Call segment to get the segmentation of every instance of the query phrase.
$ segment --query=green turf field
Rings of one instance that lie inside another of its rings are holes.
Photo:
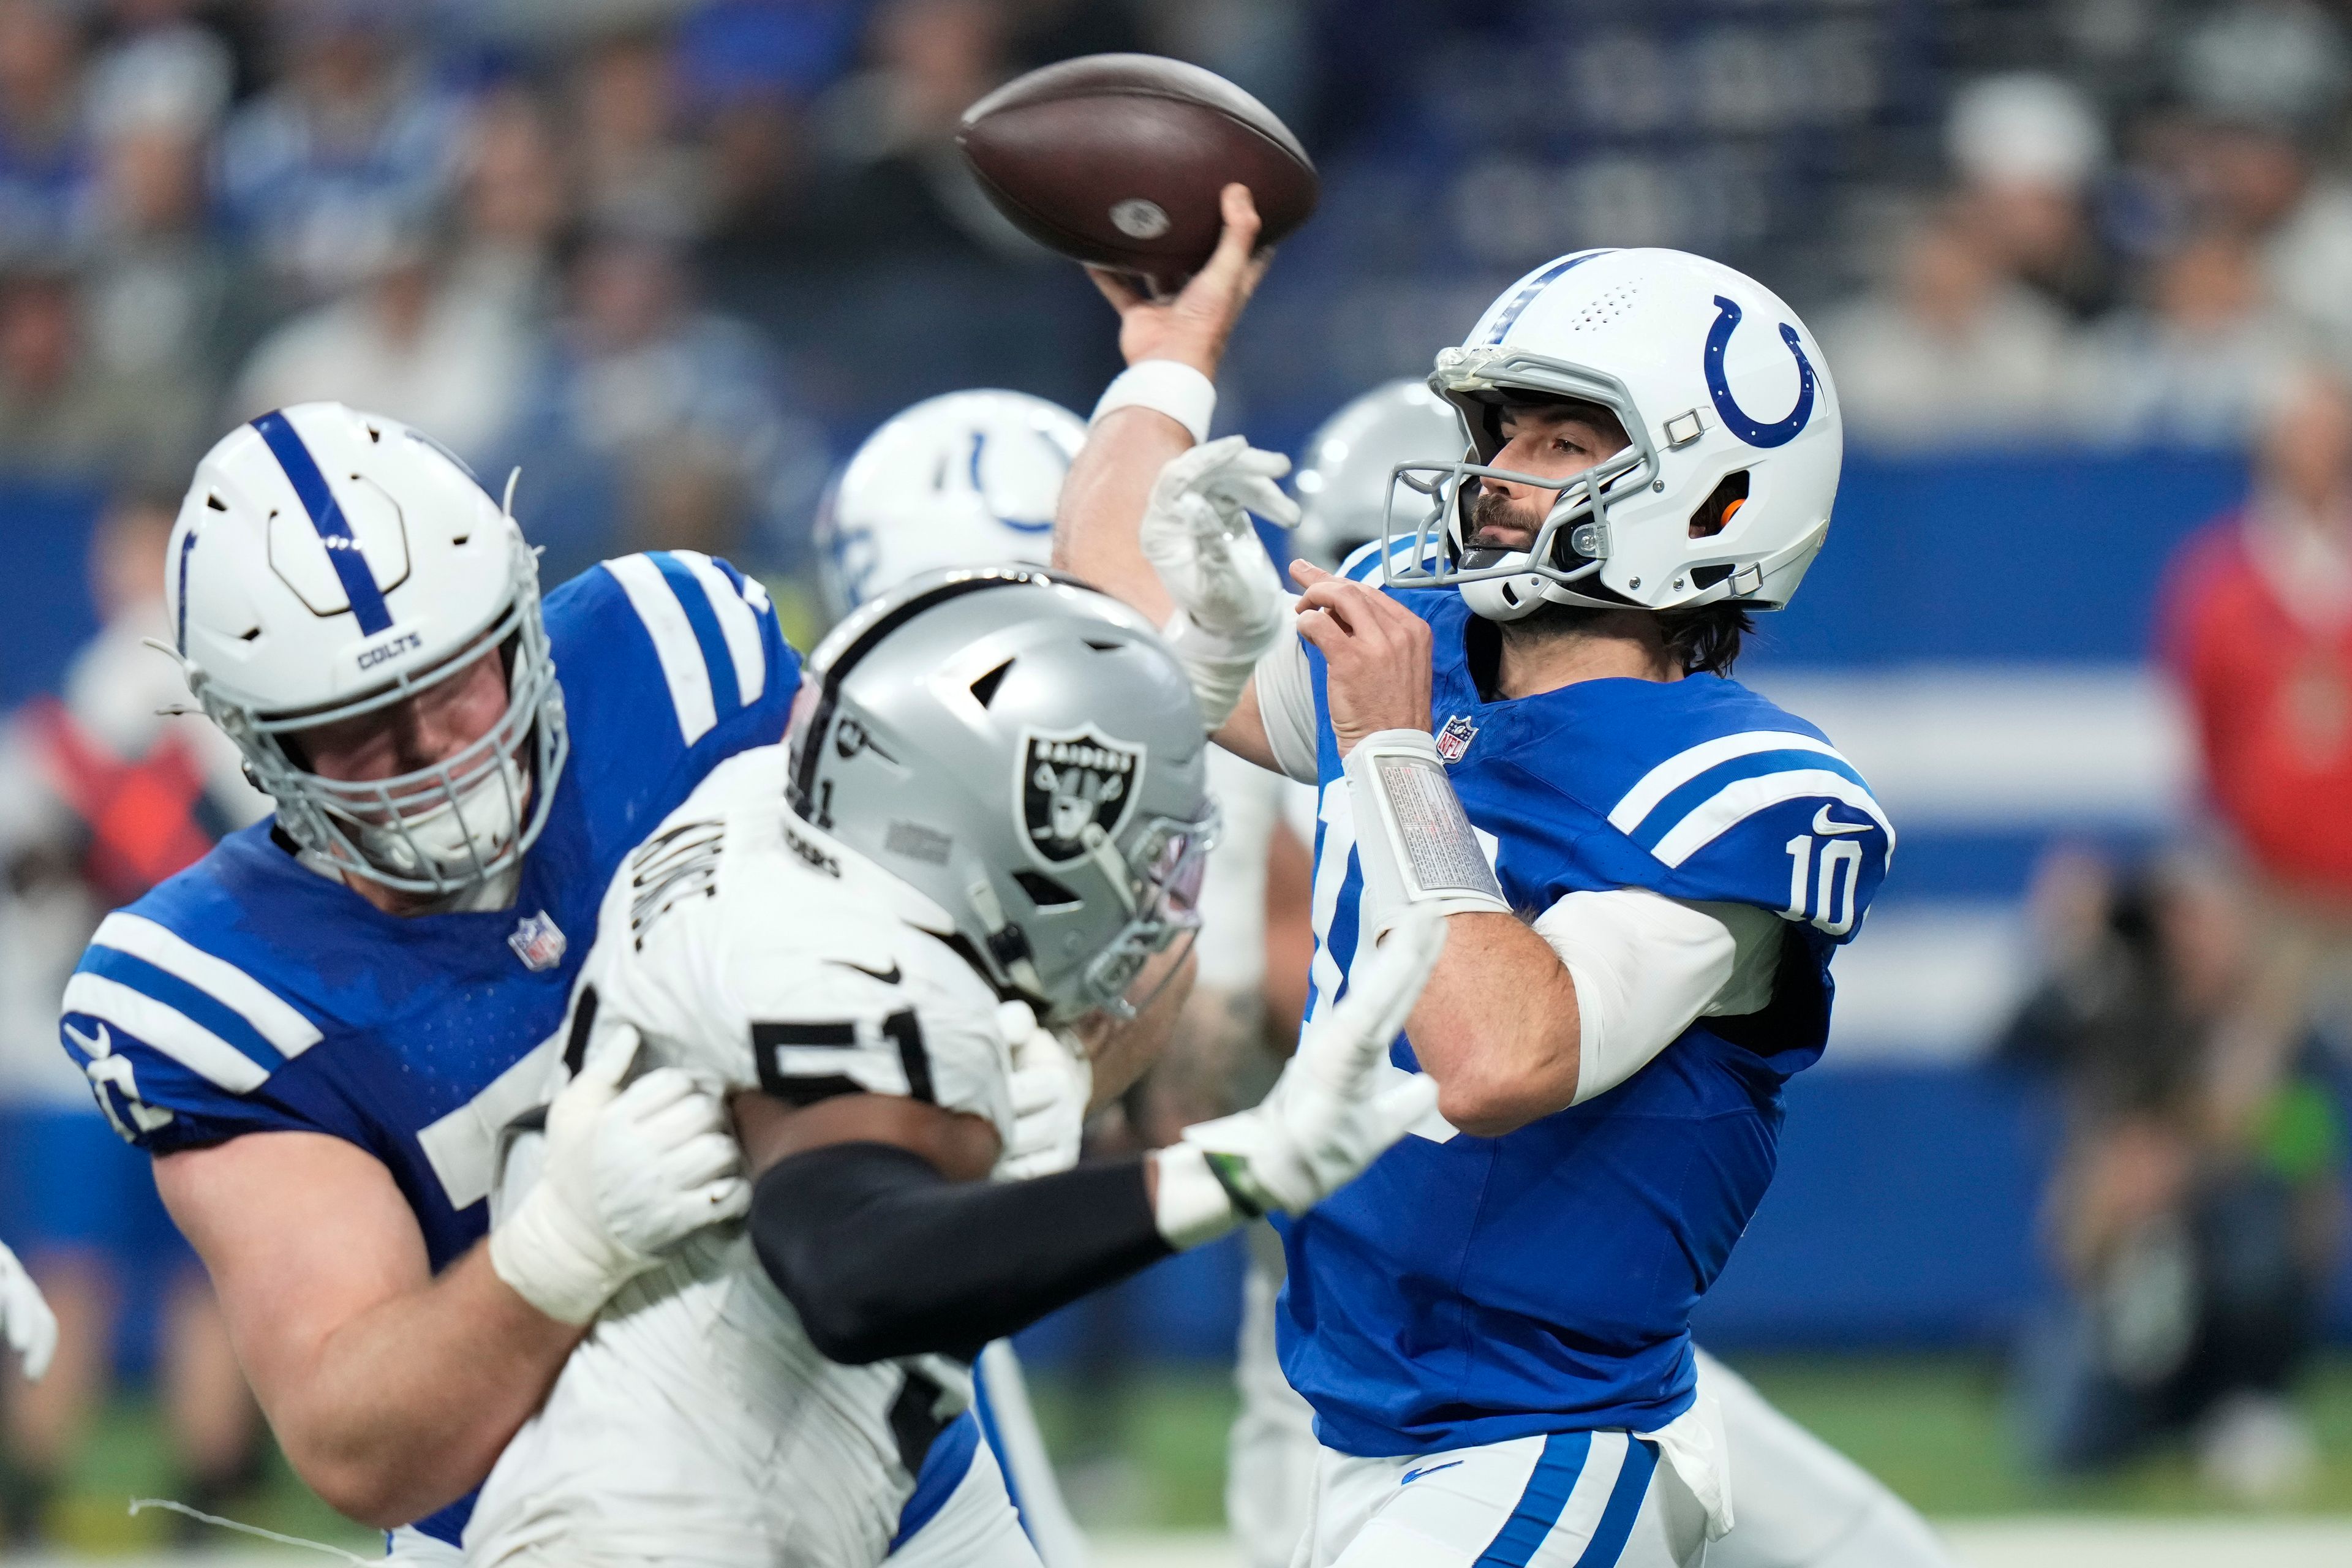
[[[2110,1514],[2228,1513],[2235,1509],[2202,1486],[2184,1449],[2155,1454],[2116,1475],[2094,1481],[2054,1483],[2030,1473],[2008,1431],[2003,1366],[1990,1358],[1847,1355],[1835,1357],[1745,1356],[1734,1363],[1782,1409],[1864,1465],[1932,1518],[1969,1518],[2058,1511]],[[1229,1382],[1212,1373],[1193,1377],[1160,1377],[1137,1386],[1122,1417],[1085,1411],[1071,1386],[1042,1377],[1032,1380],[1040,1419],[1067,1473],[1074,1510],[1094,1528],[1207,1528],[1221,1522],[1223,1436],[1234,1404]],[[2352,1510],[2352,1356],[2336,1356],[2322,1366],[2305,1400],[2324,1455],[2321,1474],[2294,1510],[2338,1515]],[[1100,1432],[1113,1420],[1130,1460],[1125,1469],[1099,1465]]]
[[[2055,1485],[2026,1471],[2006,1433],[2001,1370],[1994,1362],[1963,1357],[1742,1357],[1735,1363],[1782,1408],[1870,1468],[1930,1516],[1948,1520],[2075,1511],[2112,1516],[2231,1512],[2231,1505],[2202,1489],[2184,1452],[2158,1454],[2110,1479]],[[1234,1405],[1231,1384],[1218,1368],[1190,1373],[1158,1372],[1134,1379],[1116,1403],[1087,1403],[1069,1381],[1037,1375],[1032,1392],[1076,1510],[1089,1528],[1122,1531],[1211,1530],[1221,1525],[1223,1436]],[[129,1498],[173,1493],[172,1468],[160,1428],[147,1407],[126,1402],[109,1414],[51,1518],[61,1545],[82,1552],[131,1552],[166,1544],[176,1524],[166,1515],[125,1516]],[[2352,1511],[2352,1356],[2334,1357],[2313,1381],[2306,1401],[2324,1455],[2323,1473],[2296,1510],[2337,1514]],[[278,1463],[261,1487],[227,1509],[249,1522],[366,1552],[378,1538],[341,1521]]]

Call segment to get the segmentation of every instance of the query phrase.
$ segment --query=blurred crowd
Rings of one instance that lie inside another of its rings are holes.
[[[2235,447],[2256,430],[2283,381],[2312,357],[2339,369],[2352,365],[2352,183],[2347,182],[2347,34],[2342,10],[2288,2],[2168,8],[2167,48],[2125,79],[2025,70],[1981,76],[1955,91],[1942,130],[1945,177],[1882,221],[1877,279],[1865,298],[1826,319],[1821,329],[1859,439],[1883,446],[1943,447],[2055,442]]]
[[[827,386],[872,371],[835,363],[843,353],[889,352],[893,334],[856,329],[868,280],[914,259],[944,272],[945,287],[983,296],[1038,269],[1042,258],[996,216],[955,163],[950,133],[964,106],[1015,70],[1066,52],[1227,41],[1246,57],[1258,7],[1050,0],[625,0],[432,4],[425,0],[6,0],[0,4],[0,475],[88,480],[167,497],[222,426],[299,399],[335,398],[419,423],[498,482],[518,462],[530,471],[518,502],[554,578],[648,541],[723,549],[782,572],[798,567],[826,460]]]
[[[951,142],[962,109],[1015,72],[1067,55],[1138,48],[1198,60],[1255,91],[1301,132],[1325,174],[1324,210],[1267,283],[1223,405],[1278,445],[1378,378],[1418,372],[1508,279],[1559,251],[1596,244],[1681,244],[1748,268],[1804,310],[1828,350],[1856,447],[1886,451],[2046,445],[2260,448],[2255,494],[2180,570],[2163,638],[2203,731],[2223,851],[2135,866],[2061,858],[2042,885],[2049,972],[2007,1045],[2061,1083],[2069,1123],[2048,1226],[2067,1307],[2034,1352],[2033,1441],[2056,1465],[2095,1467],[2186,1425],[2225,1486],[2263,1496],[2309,1467],[2290,1400],[2334,1258],[2343,1139],[2314,1021],[2352,964],[2352,837],[2333,839],[2352,775],[2352,6],[2305,0],[1693,0],[1654,16],[1586,0],[0,0],[0,574],[25,523],[6,497],[33,490],[89,498],[91,596],[103,625],[56,695],[0,725],[0,1210],[74,1332],[47,1384],[1,1401],[0,1529],[31,1534],[106,1396],[116,1328],[143,1322],[188,1500],[225,1498],[252,1479],[259,1432],[193,1261],[53,1039],[54,998],[94,921],[262,808],[201,727],[159,723],[173,672],[138,644],[161,628],[160,544],[195,457],[232,423],[287,403],[331,397],[419,424],[512,498],[551,584],[609,554],[655,545],[721,552],[763,574],[790,606],[831,464],[897,407],[957,386],[1008,384],[1085,408],[1116,364],[1113,321],[1078,275],[1013,233],[969,181]],[[2200,654],[2207,626],[2268,628],[2252,674]],[[1171,1077],[1139,1128],[1197,1111]],[[1111,1381],[1124,1330],[1106,1317],[1093,1381]],[[2250,740],[2233,719],[2284,714]]]

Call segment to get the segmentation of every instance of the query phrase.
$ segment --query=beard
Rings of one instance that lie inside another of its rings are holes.
[[[1500,492],[1484,491],[1474,498],[1466,549],[1476,551],[1523,552],[1530,548],[1551,508],[1520,501]]]
[[[1522,502],[1498,492],[1481,492],[1473,501],[1465,552],[1525,552],[1530,549],[1554,503]],[[1592,633],[1613,610],[1601,607],[1563,605],[1546,601],[1517,620],[1491,623],[1506,643],[1533,644]]]

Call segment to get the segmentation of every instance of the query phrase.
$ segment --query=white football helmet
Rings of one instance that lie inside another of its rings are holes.
[[[177,651],[194,697],[239,748],[254,783],[277,800],[278,824],[305,850],[343,871],[404,891],[447,896],[478,885],[520,860],[544,826],[567,750],[563,705],[541,617],[536,559],[507,510],[492,500],[462,462],[429,437],[396,421],[323,402],[268,413],[220,440],[200,462],[169,542],[167,596]],[[437,765],[364,784],[327,779],[310,770],[290,734],[377,711],[424,691],[488,657],[506,662],[509,710],[489,732]]]
[[[922,573],[945,567],[1017,563],[1043,565],[1050,561],[1054,518],[1063,480],[1086,437],[1085,421],[1054,403],[1024,394],[1000,390],[971,390],[934,396],[903,410],[875,431],[844,467],[825,498],[816,526],[822,585],[835,618]]]
[[[1302,513],[1289,538],[1299,554],[1331,570],[1363,544],[1383,537],[1394,471],[1400,464],[1445,461],[1464,456],[1470,447],[1460,411],[1420,378],[1387,382],[1354,398],[1331,416],[1309,438],[1292,482]]]
[[[1821,546],[1830,521],[1843,454],[1842,412],[1818,343],[1778,296],[1729,267],[1677,250],[1643,248],[1578,252],[1538,268],[1495,300],[1461,347],[1441,351],[1428,384],[1464,413],[1474,461],[1405,464],[1397,470],[1384,541],[1387,580],[1400,588],[1459,584],[1470,608],[1489,619],[1516,620],[1542,604],[1670,609],[1730,600],[1757,610],[1784,606]],[[1601,405],[1617,416],[1630,438],[1627,447],[1566,482],[1486,467],[1500,448],[1499,414],[1513,402],[1560,399]],[[1559,494],[1527,552],[1473,550],[1465,543],[1475,479],[1488,475]]]

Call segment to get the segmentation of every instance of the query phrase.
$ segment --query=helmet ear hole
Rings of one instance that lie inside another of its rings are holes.
[[[1743,469],[1726,477],[1690,515],[1687,536],[1693,539],[1710,538],[1719,534],[1748,499],[1749,492],[1749,473]]]
[[[1013,872],[1013,879],[1041,911],[1074,906],[1084,902],[1079,894],[1058,882],[1039,873],[1024,869]]]
[[[1015,660],[1006,659],[971,683],[970,692],[982,709],[988,708]]]

